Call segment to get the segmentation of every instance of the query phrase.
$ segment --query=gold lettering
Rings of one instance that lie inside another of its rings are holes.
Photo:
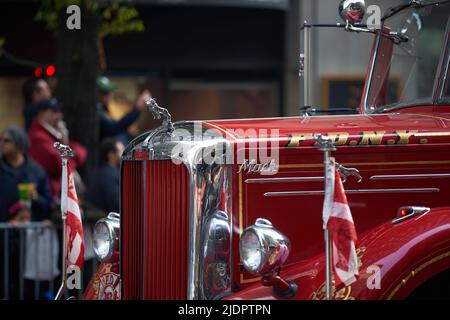
[[[408,131],[410,130],[398,130],[400,131],[396,131],[396,133],[399,137],[397,144],[409,144],[409,141],[411,137],[415,135],[415,134],[419,132],[416,130]]]
[[[336,138],[335,141],[337,145],[345,145],[347,143],[349,136],[349,134],[347,133],[338,133]]]
[[[340,133],[328,133],[323,136],[326,137],[332,140],[335,145],[341,146],[346,144],[348,140],[349,136],[349,134],[344,132]],[[318,144],[317,141],[314,145],[315,146],[319,145]]]
[[[327,137],[333,141],[335,145],[345,145],[347,142],[349,135],[348,133],[328,133]]]
[[[301,142],[303,142],[309,138],[312,138],[312,133],[307,133],[309,134],[294,134],[290,135],[289,140],[289,142],[286,147],[288,148],[292,148],[299,147]]]
[[[386,131],[366,131],[361,134],[359,141],[351,139],[349,133],[341,132],[323,134],[333,141],[335,145],[342,146],[348,144],[349,146],[362,145],[381,145],[386,134]],[[398,137],[398,141],[391,139],[385,141],[385,145],[391,145],[398,144],[396,145],[409,144],[410,138],[416,135],[419,132],[416,130],[399,130],[394,132]],[[308,133],[304,134],[293,134],[289,136],[289,143],[285,146],[288,148],[294,148],[299,147],[301,143],[310,140],[314,140],[314,133]],[[428,143],[428,139],[421,139],[418,143],[423,144]],[[313,146],[317,146],[317,142],[314,142]]]
[[[367,132],[363,132],[361,140],[359,143],[359,145],[380,145],[385,134],[385,131],[377,132],[379,131],[365,131]]]

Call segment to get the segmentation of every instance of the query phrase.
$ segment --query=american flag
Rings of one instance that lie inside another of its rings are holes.
[[[355,282],[359,274],[358,269],[358,263],[356,251],[357,234],[353,220],[339,172],[335,167],[333,159],[333,163],[329,169],[335,172],[329,172],[327,184],[329,195],[328,202],[326,196],[323,214],[324,224],[328,230],[331,241],[332,265],[335,277],[335,287],[338,288],[343,285],[348,286]]]

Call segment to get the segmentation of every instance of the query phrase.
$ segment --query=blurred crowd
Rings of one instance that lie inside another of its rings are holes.
[[[146,90],[139,97],[132,110],[116,121],[111,116],[109,107],[116,85],[106,77],[102,76],[97,79],[97,93],[98,101],[96,107],[99,129],[99,137],[91,137],[98,140],[99,152],[98,166],[85,182],[76,171],[85,164],[89,154],[84,146],[70,138],[70,133],[64,122],[64,106],[53,96],[51,88],[44,78],[31,78],[23,84],[24,109],[23,107],[24,127],[9,127],[0,132],[0,224],[12,227],[34,222],[38,222],[49,226],[60,221],[59,205],[60,201],[62,168],[60,155],[54,147],[56,141],[70,146],[76,155],[71,161],[81,209],[85,216],[92,212],[95,219],[110,212],[119,212],[119,171],[121,155],[128,140],[127,130],[138,118],[145,105],[145,101],[151,98],[150,92]],[[8,239],[0,233],[0,245],[4,252],[9,251],[9,257],[0,256],[0,276],[0,299],[2,298],[1,291],[5,289],[5,282],[9,275],[4,278],[5,266],[13,277],[19,277],[19,270],[14,270],[14,265],[6,266],[5,257],[11,265],[11,256],[18,254],[14,239]],[[40,277],[34,272],[34,282],[42,280],[40,298],[45,294],[45,283],[57,277],[58,272],[45,272],[46,276]],[[9,297],[17,297],[16,281],[9,281]],[[44,243],[39,247],[52,251],[44,253],[57,258],[52,248],[59,245]],[[90,247],[90,233],[87,229],[85,242],[86,248]],[[44,241],[57,241],[57,236],[50,234]],[[29,253],[33,241],[25,241]],[[28,271],[21,268],[26,277],[33,278]],[[36,259],[27,259],[27,264],[33,264]],[[92,258],[92,253],[88,248],[85,254]],[[42,252],[34,252],[36,256]]]

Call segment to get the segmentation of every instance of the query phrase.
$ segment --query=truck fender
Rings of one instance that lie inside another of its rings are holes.
[[[446,270],[450,270],[450,207],[433,209],[425,214],[414,217],[397,224],[390,222],[385,223],[370,230],[361,235],[357,244],[357,251],[359,262],[359,277],[352,285],[333,291],[333,299],[340,300],[367,300],[402,299],[406,298],[419,286],[436,275]],[[296,283],[298,287],[298,293],[290,299],[325,299],[325,274],[324,253],[313,258],[285,267],[281,274],[285,278]],[[276,296],[271,288],[265,287],[258,283],[227,297],[226,299],[283,299]]]
[[[439,273],[450,269],[450,208],[436,208],[427,213],[396,224],[389,222],[378,227],[363,235],[358,245],[361,262],[360,277],[357,283],[359,290],[354,290],[354,297],[360,299],[405,299],[420,285]]]

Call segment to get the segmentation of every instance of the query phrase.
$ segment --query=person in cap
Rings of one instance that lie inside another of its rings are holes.
[[[25,123],[25,127],[27,131],[30,127],[32,122],[38,112],[38,104],[43,101],[51,98],[52,94],[50,87],[48,83],[45,79],[39,78],[31,78],[24,83],[22,89],[23,96],[25,104],[24,107],[23,112]]]
[[[0,135],[0,222],[10,221],[15,210],[14,209],[21,200],[28,205],[32,205],[28,209],[31,211],[33,220],[38,221],[49,220],[52,200],[48,178],[43,168],[27,155],[29,143],[27,135],[23,129],[16,127],[11,127],[3,131]],[[29,187],[26,191],[25,199],[19,195],[19,184],[25,184]]]
[[[59,142],[70,146],[76,155],[71,162],[75,168],[81,166],[86,162],[87,156],[87,149],[78,143],[69,139],[69,133],[65,126],[62,106],[55,98],[42,101],[38,106],[38,113],[31,126],[28,132],[30,140],[30,144],[29,153],[33,159],[41,165],[45,170],[49,178],[52,194],[57,203],[60,196],[61,182],[61,176],[62,172],[60,155],[54,147],[54,142]]]
[[[151,94],[148,90],[144,90],[139,97],[132,111],[124,115],[121,119],[117,120],[112,119],[109,108],[109,104],[112,98],[113,92],[117,86],[106,77],[102,76],[97,78],[97,83],[98,99],[97,110],[99,122],[100,141],[108,137],[117,136],[126,133],[127,129],[137,120],[141,112],[145,106],[145,102],[151,98]]]

